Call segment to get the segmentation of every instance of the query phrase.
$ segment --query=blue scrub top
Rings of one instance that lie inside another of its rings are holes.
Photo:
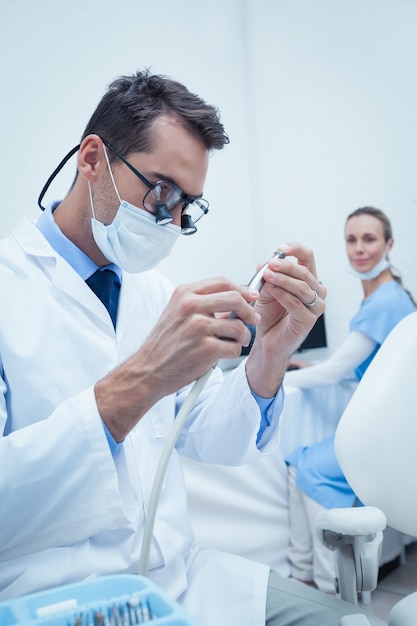
[[[400,284],[393,280],[383,284],[367,299],[362,302],[359,310],[350,322],[350,331],[355,331],[363,333],[372,339],[378,344],[372,354],[360,365],[356,368],[355,373],[360,380],[385,339],[394,327],[407,315],[414,312],[416,309],[409,295]]]
[[[310,446],[298,448],[286,458],[287,464],[297,466],[296,485],[307,495],[326,508],[350,507],[355,504],[356,496],[348,484],[336,458],[334,447],[334,436]],[[361,332],[375,341],[377,345],[371,355],[355,369],[356,377],[360,380],[385,339],[394,327],[405,317],[409,314],[415,312],[416,308],[408,294],[400,284],[393,280],[383,284],[367,299],[362,302],[358,311],[350,322],[350,331]]]

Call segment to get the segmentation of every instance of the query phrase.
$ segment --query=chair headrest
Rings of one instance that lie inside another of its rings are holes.
[[[417,535],[417,313],[411,313],[394,328],[381,347],[358,386],[338,425],[335,441],[336,454],[349,484],[363,503],[380,508],[385,514],[390,526],[413,536]]]

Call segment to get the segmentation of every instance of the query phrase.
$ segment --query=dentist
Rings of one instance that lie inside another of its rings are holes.
[[[168,466],[155,523],[147,575],[188,610],[202,626],[249,626],[322,623],[332,624],[351,607],[271,573],[266,566],[195,544],[187,513],[186,492],[178,454],[232,466],[272,451],[276,445],[282,401],[281,383],[289,358],[323,311],[326,291],[317,279],[312,252],[297,244],[286,245],[286,252],[299,261],[272,259],[264,273],[265,284],[260,293],[237,285],[222,276],[174,288],[154,269],[183,234],[193,234],[208,211],[208,203],[202,196],[210,152],[229,142],[215,109],[174,80],[144,72],[115,79],[103,97],[72,154],[77,154],[77,175],[65,198],[48,206],[36,222],[24,221],[0,245],[0,281],[3,289],[0,310],[0,419],[3,435],[0,444],[0,601],[61,584],[112,574],[137,572],[149,499],[158,461],[177,413],[192,384],[221,358],[236,358],[251,339],[245,323],[258,326],[255,342],[248,360],[223,382],[221,372],[215,369],[186,421]]]

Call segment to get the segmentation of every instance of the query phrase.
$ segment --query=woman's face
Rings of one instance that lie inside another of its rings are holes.
[[[384,228],[382,223],[378,218],[371,215],[363,214],[352,217],[348,220],[345,229],[346,252],[350,263],[355,270],[362,273],[370,271],[382,258],[386,256],[391,248],[393,243],[392,239],[387,242],[384,235]]]

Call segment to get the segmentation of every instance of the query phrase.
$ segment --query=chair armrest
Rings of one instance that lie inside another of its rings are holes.
[[[384,513],[375,507],[354,507],[325,510],[317,515],[315,529],[317,535],[322,544],[335,552],[335,589],[342,599],[357,604],[357,592],[371,591],[377,587],[379,566],[383,535],[383,531],[387,523]]]

